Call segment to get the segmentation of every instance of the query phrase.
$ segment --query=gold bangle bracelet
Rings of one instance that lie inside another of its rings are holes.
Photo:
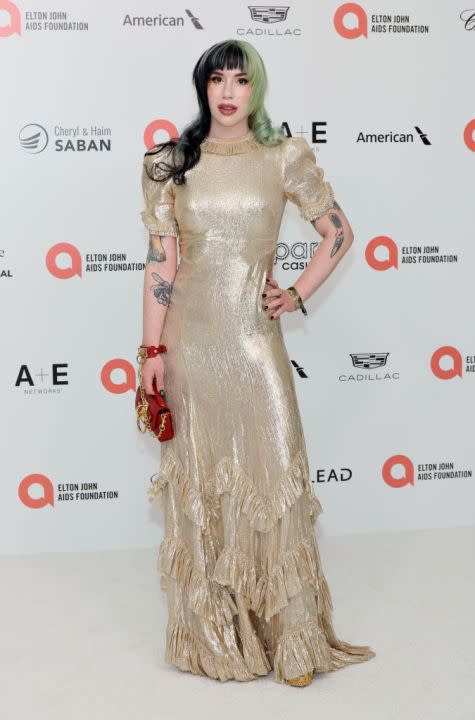
[[[297,308],[301,309],[305,316],[306,314],[307,316],[307,312],[304,305],[302,300],[301,297],[296,289],[292,286],[291,286],[287,288],[287,290],[293,299],[295,303]]]

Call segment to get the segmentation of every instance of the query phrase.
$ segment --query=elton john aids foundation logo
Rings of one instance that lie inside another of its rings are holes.
[[[163,118],[151,121],[146,127],[144,133],[144,144],[147,149],[151,149],[156,144],[161,141],[156,139],[155,134],[161,131],[167,135],[165,142],[169,139],[178,139],[179,135],[177,127],[171,122]]]
[[[373,270],[380,271],[386,271],[393,268],[399,270],[400,266],[432,266],[442,264],[459,262],[457,253],[443,253],[438,245],[404,245],[398,246],[394,239],[387,236],[381,235],[374,238],[367,243],[365,250],[365,258],[367,263]]]
[[[37,33],[43,35],[47,33],[82,32],[87,32],[89,28],[88,22],[81,19],[73,19],[68,12],[63,9],[48,9],[35,7],[37,8],[23,11],[23,30],[27,33]],[[14,35],[22,36],[22,19],[20,11],[16,4],[8,0],[0,0],[0,36],[5,38]]]
[[[55,499],[55,487],[48,477],[42,474],[35,473],[22,478],[18,488],[18,497],[24,506],[33,510],[40,510],[48,506],[55,507],[55,502],[61,504],[73,502],[114,501],[119,498],[119,491],[115,489],[101,489],[99,483],[86,481],[80,482],[59,482],[56,488],[57,494]]]
[[[393,267],[398,269],[398,248],[395,242],[389,236],[379,236],[372,239],[367,245],[365,251],[365,257],[369,266],[378,271],[383,271]],[[382,259],[377,259],[376,254],[380,248],[386,249],[386,257]]]
[[[471,478],[473,473],[470,467],[458,467],[452,458],[441,460],[431,458],[429,462],[419,462],[415,463],[411,458],[403,454],[397,454],[388,458],[384,463],[382,467],[382,477],[385,483],[390,487],[396,489],[400,489],[410,485],[414,488],[416,482],[441,481],[447,481],[451,490],[453,480],[460,479]]]
[[[475,152],[475,119],[471,119],[464,129],[463,138],[467,148],[473,152]]]
[[[114,358],[107,362],[103,367],[101,373],[101,381],[104,388],[109,392],[113,394],[123,394],[130,391],[135,392],[137,387],[136,382],[136,371],[130,362],[121,358]],[[113,379],[112,374],[117,378],[117,373],[121,379]]]
[[[381,36],[386,35],[405,37],[409,33],[416,35],[427,35],[430,31],[430,26],[426,23],[416,23],[409,14],[387,12],[378,14],[374,13],[370,14],[370,26],[368,19],[368,13],[362,5],[350,1],[338,7],[334,15],[334,27],[338,34],[345,39],[352,40],[361,37],[368,38],[368,32]]]
[[[32,509],[38,509],[43,508],[48,505],[54,506],[54,491],[53,486],[49,478],[41,474],[31,474],[22,479],[19,485],[18,492],[19,498],[24,505]],[[35,497],[38,486],[41,490],[40,496]],[[31,492],[33,488],[33,496]]]
[[[21,36],[21,15],[16,5],[8,0],[0,0],[0,37],[7,37],[16,34]]]
[[[391,487],[396,488],[400,488],[405,486],[408,484],[414,485],[414,466],[411,460],[406,456],[401,454],[399,455],[395,455],[387,459],[382,468],[382,474],[384,482]],[[394,477],[393,472],[396,467],[396,474],[400,475],[400,477]],[[398,467],[402,467],[402,475],[398,471]]]
[[[462,377],[462,364],[463,362],[461,353],[455,347],[447,345],[439,348],[432,355],[430,364],[433,374],[438,378],[444,380],[449,380],[455,377]],[[441,362],[443,361],[447,362],[448,359],[451,367],[445,368],[441,368]]]
[[[81,254],[75,246],[69,243],[58,243],[50,248],[46,256],[46,266],[50,273],[55,277],[61,279],[70,279],[76,275],[82,278],[82,263]],[[63,258],[68,260],[64,266],[59,264]]]
[[[128,260],[127,253],[119,251],[115,252],[109,251],[103,252],[93,251],[84,254],[85,263],[83,268],[83,259],[77,247],[69,243],[57,243],[47,251],[45,262],[48,270],[56,279],[68,280],[76,276],[82,278],[84,272],[97,275],[121,272],[141,271],[145,270],[145,262]]]

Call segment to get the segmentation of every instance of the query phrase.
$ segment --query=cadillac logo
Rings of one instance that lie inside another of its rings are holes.
[[[270,24],[280,22],[286,20],[289,6],[249,6],[252,20],[266,24]]]
[[[386,365],[387,358],[389,354],[388,352],[384,353],[351,353],[350,356],[351,357],[353,366],[359,368],[368,369],[380,367]]]

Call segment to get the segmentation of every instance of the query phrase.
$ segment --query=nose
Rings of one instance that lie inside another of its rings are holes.
[[[227,99],[233,98],[232,97],[233,79],[229,77],[229,78],[225,79],[223,93],[223,97]]]

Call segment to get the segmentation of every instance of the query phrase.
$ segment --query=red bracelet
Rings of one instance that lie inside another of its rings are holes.
[[[160,344],[157,346],[149,346],[143,345],[139,346],[138,351],[137,359],[142,361],[147,358],[154,357],[160,353],[167,352],[167,348],[165,344]]]

